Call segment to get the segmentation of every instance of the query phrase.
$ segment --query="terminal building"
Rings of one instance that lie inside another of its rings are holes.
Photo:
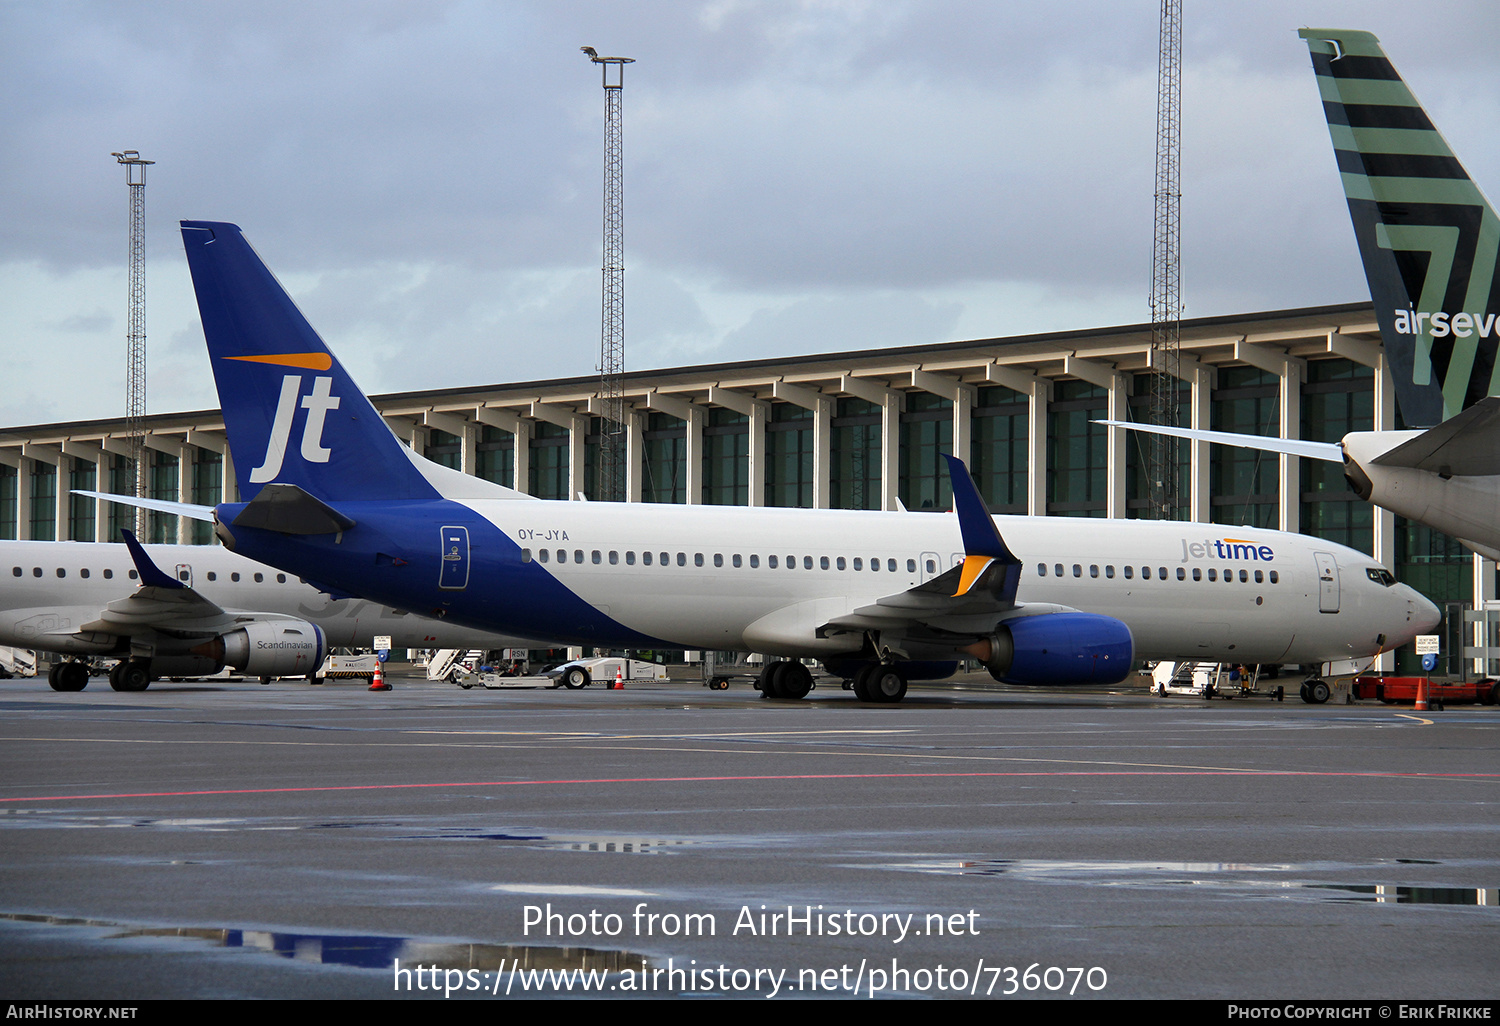
[[[962,454],[993,513],[1137,518],[1147,514],[1147,435],[1092,423],[1096,420],[1145,420],[1150,405],[1151,325],[1136,325],[653,370],[625,374],[627,501],[945,512],[951,506],[943,452]],[[1184,320],[1178,373],[1179,425],[1336,443],[1348,431],[1402,429],[1371,303]],[[1178,515],[1182,520],[1276,528],[1322,537],[1370,553],[1447,611],[1455,643],[1463,608],[1479,609],[1496,598],[1496,568],[1449,537],[1364,503],[1348,488],[1338,465],[1186,440],[1178,445]],[[396,393],[371,397],[398,437],[436,462],[548,499],[593,498],[601,419],[597,375]],[[133,510],[69,493],[77,488],[133,494],[135,477],[124,418],[0,428],[0,538],[108,541],[133,524]],[[150,497],[208,505],[238,499],[221,413],[209,410],[146,417],[146,487]],[[211,525],[152,513],[151,541],[213,543]],[[1398,668],[1415,668],[1416,660],[1403,651]]]

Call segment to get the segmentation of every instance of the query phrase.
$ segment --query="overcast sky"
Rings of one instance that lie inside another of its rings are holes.
[[[128,207],[124,172],[109,153],[131,147],[153,161],[147,191],[148,413],[217,407],[176,222],[200,219],[236,221],[368,392],[593,374],[598,354],[603,105],[599,74],[578,48],[632,57],[624,91],[627,370],[1148,321],[1159,4],[1146,0],[1022,2],[511,0],[507,2],[91,2],[0,0],[0,136],[6,143],[0,210],[0,317],[8,385],[0,399],[0,426],[123,415]],[[1500,5],[1490,1],[1187,0],[1184,21],[1182,278],[1187,317],[1368,300],[1300,26],[1363,28],[1375,33],[1481,188],[1500,183]]]

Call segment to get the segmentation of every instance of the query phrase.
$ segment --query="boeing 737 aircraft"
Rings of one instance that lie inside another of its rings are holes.
[[[1337,444],[1105,421],[1100,423],[1341,463],[1352,488],[1363,499],[1453,536],[1489,559],[1500,559],[1500,371],[1496,356],[1500,340],[1500,220],[1369,32],[1305,28],[1298,34],[1307,41],[1400,409],[1408,424],[1436,426],[1424,431],[1351,432]]]
[[[154,677],[209,675],[228,665],[251,676],[295,676],[315,672],[332,647],[371,647],[375,635],[391,635],[394,647],[502,648],[518,644],[515,640],[455,624],[442,623],[358,599],[334,599],[286,574],[215,546],[153,545],[149,554],[132,540],[126,545],[33,541],[0,541],[0,614],[0,644],[80,657],[109,656],[121,659],[110,675],[111,685],[118,691],[143,691]],[[88,663],[79,658],[54,664],[48,679],[54,691],[81,691],[89,681]]]
[[[232,223],[182,222],[184,240],[244,502],[220,504],[212,513],[227,547],[336,593],[357,595],[467,626],[594,646],[737,650],[782,656],[762,671],[760,687],[769,697],[803,698],[812,681],[797,657],[817,656],[868,702],[899,702],[910,680],[948,676],[962,654],[976,657],[1003,683],[1037,684],[1121,681],[1135,659],[1196,658],[1238,662],[1324,664],[1366,659],[1430,629],[1439,619],[1437,608],[1362,553],[1317,539],[1274,531],[1176,523],[989,516],[962,462],[949,457],[957,515],[545,501],[431,463],[401,444]]]

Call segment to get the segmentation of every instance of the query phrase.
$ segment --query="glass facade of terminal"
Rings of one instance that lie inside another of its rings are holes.
[[[753,496],[765,506],[865,510],[948,511],[953,503],[945,454],[964,436],[970,471],[991,512],[1024,515],[1034,502],[1047,516],[1150,516],[1148,435],[1125,431],[1110,444],[1110,430],[1094,422],[1123,407],[1129,420],[1149,420],[1153,376],[1135,371],[1114,396],[1103,386],[1068,376],[1052,378],[1033,394],[992,383],[996,377],[940,368],[923,373],[955,387],[940,395],[903,383],[900,371],[860,370],[875,393],[867,399],[821,384],[796,384],[790,390],[818,388],[817,410],[775,397],[770,386],[729,388],[755,406],[735,410],[709,402],[701,390],[680,396],[702,410],[690,422],[659,410],[637,410],[632,419],[633,484],[641,501],[683,504],[691,498],[708,505],[748,505]],[[1176,515],[1187,520],[1196,498],[1213,524],[1275,528],[1286,513],[1304,533],[1371,553],[1382,524],[1378,511],[1351,493],[1339,465],[1306,458],[1296,461],[1295,495],[1283,496],[1280,456],[1237,447],[1207,444],[1207,466],[1193,468],[1191,443],[1176,445]],[[1189,425],[1196,402],[1213,430],[1277,437],[1287,417],[1282,390],[1293,386],[1291,418],[1301,439],[1329,441],[1376,426],[1376,378],[1370,363],[1316,353],[1301,359],[1291,353],[1288,377],[1234,360],[1211,364],[1213,386],[1196,394],[1187,380],[1178,382],[1177,423]],[[56,441],[42,439],[36,453],[0,466],[0,537],[90,541],[134,526],[134,510],[71,493],[79,489],[134,494],[135,466],[83,436],[98,460],[65,453]],[[580,439],[567,427],[527,417],[519,402],[518,433],[476,421],[465,438],[437,427],[414,429],[403,439],[440,465],[513,488],[519,473],[524,490],[543,499],[567,500],[575,488],[596,499],[601,418],[579,415]],[[1457,540],[1396,517],[1394,533],[1380,534],[1386,560],[1396,575],[1438,603],[1473,603],[1475,559]],[[213,506],[224,498],[225,455],[184,441],[180,455],[147,448],[144,470],[148,496]],[[150,541],[213,543],[212,525],[153,512],[146,515]],[[583,410],[573,399],[543,399],[565,409]],[[1271,364],[1287,350],[1265,346]],[[443,416],[472,420],[461,407]],[[1096,355],[1087,359],[1108,371],[1109,361]],[[571,459],[583,461],[575,483]],[[1042,440],[1031,437],[1033,424],[1046,433]],[[1031,465],[1044,453],[1043,472]],[[956,424],[954,394],[962,401]],[[1011,363],[1024,376],[1033,368]]]

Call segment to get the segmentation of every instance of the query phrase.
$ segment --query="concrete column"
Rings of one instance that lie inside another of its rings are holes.
[[[31,540],[31,495],[34,460],[22,457],[19,462],[17,481],[17,540]]]
[[[1052,394],[1052,382],[1033,372],[1006,365],[990,364],[985,369],[986,381],[1006,387],[1027,397],[1028,405],[1027,428],[1027,514],[1035,516],[1045,515],[1046,493],[1046,478],[1047,406]]]
[[[652,391],[646,394],[644,404],[647,408],[685,421],[685,503],[694,505],[702,503],[703,430],[707,412],[703,406],[690,402],[679,397]]]
[[[227,446],[223,452],[223,457],[221,475],[221,494],[224,502],[240,502],[240,496],[237,477],[235,471],[231,450]]]
[[[1064,359],[1064,373],[1108,390],[1107,408],[1108,419],[1122,421],[1128,419],[1129,378],[1115,370],[1113,365],[1068,355]],[[1125,459],[1127,442],[1125,428],[1109,427],[1107,431],[1106,515],[1111,518],[1122,518],[1126,516]]]
[[[71,510],[70,475],[72,464],[71,459],[65,455],[60,457],[56,470],[56,489],[54,538],[60,541],[70,540],[70,514]]]
[[[626,438],[627,452],[626,475],[626,502],[642,502],[644,469],[644,438],[645,420],[641,412],[631,411],[626,414]]]
[[[113,503],[101,501],[96,507],[96,540],[118,542],[123,539],[110,536],[110,518],[117,504]],[[131,464],[131,452],[128,439],[119,437],[105,436],[100,440],[101,450],[118,458],[124,464]],[[113,491],[109,486],[109,469],[101,457],[100,465],[100,476],[97,491],[108,492]],[[127,523],[134,523],[134,512],[121,515]],[[142,468],[136,466],[134,472],[138,475],[142,473]]]
[[[187,433],[187,443],[196,449],[211,451],[219,454],[222,458],[220,462],[220,502],[237,502],[238,495],[234,481],[233,467],[226,436],[220,432],[195,429],[189,429]]]
[[[744,393],[716,386],[709,387],[708,402],[739,413],[748,417],[748,503],[750,507],[763,507],[766,472],[766,427],[768,416],[769,404]]]
[[[191,497],[191,476],[192,446],[187,445],[185,441],[177,438],[148,432],[145,438],[146,450],[153,450],[174,456],[177,460],[178,479],[177,494],[177,501],[189,501]],[[176,516],[176,543],[186,544],[191,530],[189,517]],[[146,491],[149,495],[149,481]]]
[[[108,491],[106,485],[108,472],[107,461],[108,455],[98,446],[89,443],[67,439],[61,443],[61,452],[75,460],[84,460],[95,465],[95,491]],[[94,499],[94,525],[92,533],[94,541],[105,541],[107,534],[107,517],[105,508],[109,504]]]
[[[1497,599],[1496,581],[1497,563],[1474,553],[1474,578],[1473,609],[1483,610],[1489,607]],[[1486,646],[1488,638],[1487,625],[1482,622],[1476,622],[1472,633],[1469,637],[1469,643],[1476,647]],[[1471,669],[1476,676],[1488,676],[1489,663],[1480,657],[1473,662]]]
[[[574,408],[534,401],[530,405],[529,412],[531,417],[565,428],[569,433],[569,475],[568,496],[569,500],[576,500],[583,489],[586,436],[589,426],[589,417],[578,414]]]
[[[21,453],[30,463],[27,485],[28,508],[27,537],[30,537],[30,514],[34,512],[30,507],[30,476],[38,474],[39,464],[47,465],[54,477],[54,540],[66,540],[66,506],[63,500],[67,490],[66,481],[66,471],[67,461],[60,448],[55,446],[23,443]]]
[[[531,420],[519,419],[513,432],[513,468],[514,472],[513,489],[524,494],[529,494],[529,475],[530,443],[533,431]]]
[[[749,507],[759,507],[765,504],[765,491],[767,468],[766,435],[769,406],[761,402],[752,406],[749,414],[748,453],[748,477],[747,498]]]
[[[24,463],[17,448],[0,448],[0,465],[8,466],[17,471],[17,478],[18,514],[19,512],[19,500],[20,488],[23,481]],[[19,519],[17,519],[17,537],[20,538]]]
[[[1193,522],[1206,523],[1211,520],[1211,443],[1195,440],[1183,441],[1189,448],[1190,459],[1189,496],[1190,518]],[[1212,393],[1216,376],[1213,368],[1201,366],[1195,369],[1190,380],[1190,427],[1195,430],[1211,430]]]
[[[1306,360],[1287,355],[1285,351],[1240,340],[1234,343],[1234,358],[1279,376],[1279,433],[1283,439],[1300,439],[1301,384],[1305,379]],[[1279,529],[1294,533],[1300,531],[1300,463],[1298,457],[1281,453],[1279,460],[1278,490],[1279,494]]]
[[[1325,339],[1328,352],[1374,369],[1373,404],[1373,431],[1395,431],[1395,401],[1394,384],[1381,346],[1361,339],[1348,338],[1331,331]],[[1373,557],[1389,567],[1393,566],[1396,557],[1395,538],[1395,514],[1378,506],[1373,508]],[[1382,667],[1387,662],[1386,657],[1382,655]],[[1391,656],[1391,666],[1395,665]]]
[[[477,423],[495,427],[511,434],[513,441],[513,478],[511,486],[516,491],[527,492],[529,483],[529,448],[530,432],[529,423],[512,410],[480,406],[475,409],[474,416]]]
[[[813,507],[823,509],[829,508],[831,500],[831,423],[833,408],[832,400],[818,390],[777,380],[773,385],[773,397],[814,412],[814,460]]]
[[[899,480],[900,415],[905,409],[905,392],[888,388],[885,383],[844,373],[840,379],[840,391],[879,406],[881,411],[881,510],[896,511]]]
[[[66,478],[67,460],[58,447],[23,443],[21,454],[31,461],[30,474],[37,475],[41,465],[47,466],[54,477],[54,508],[53,539],[58,540],[67,540],[67,522],[65,497],[67,490]],[[28,533],[31,528],[28,521]]]
[[[195,468],[197,453],[196,446],[183,445],[178,466],[179,475],[178,490],[178,501],[187,505],[192,502],[192,479]],[[191,517],[179,516],[177,520],[177,540],[179,544],[190,544],[192,539],[192,529],[195,522]]]

